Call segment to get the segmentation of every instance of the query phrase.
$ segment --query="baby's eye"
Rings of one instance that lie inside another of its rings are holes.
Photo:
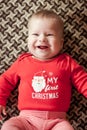
[[[47,34],[47,36],[53,36],[53,34]]]
[[[39,34],[35,33],[31,34],[35,36],[39,36]]]

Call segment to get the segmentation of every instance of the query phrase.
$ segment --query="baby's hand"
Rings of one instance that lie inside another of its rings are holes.
[[[0,121],[2,119],[2,115],[6,116],[4,115],[6,115],[6,110],[5,106],[1,105],[0,106]]]

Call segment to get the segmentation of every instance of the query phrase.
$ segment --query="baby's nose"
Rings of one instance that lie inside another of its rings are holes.
[[[40,34],[39,37],[39,41],[46,41],[46,36],[44,34]]]

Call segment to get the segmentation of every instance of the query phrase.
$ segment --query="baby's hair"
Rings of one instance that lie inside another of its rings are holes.
[[[31,16],[30,18],[28,28],[33,18],[48,18],[50,21],[50,19],[54,19],[56,22],[56,24],[57,22],[61,30],[62,35],[63,35],[64,25],[62,20],[59,15],[58,16],[56,12],[55,14],[55,12],[51,10],[45,10],[47,9],[38,11]]]

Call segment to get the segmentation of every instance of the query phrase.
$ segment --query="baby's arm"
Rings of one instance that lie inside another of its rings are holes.
[[[6,105],[7,99],[8,99],[11,92],[16,86],[17,82],[18,84],[19,78],[17,74],[18,62],[18,60],[14,62],[12,66],[1,75],[0,76],[0,120],[2,116],[6,115]]]
[[[87,98],[87,73],[78,63],[77,65],[77,61],[76,63],[73,59],[72,62],[71,68],[72,76],[72,81],[73,85],[77,88],[77,90],[81,93]]]

